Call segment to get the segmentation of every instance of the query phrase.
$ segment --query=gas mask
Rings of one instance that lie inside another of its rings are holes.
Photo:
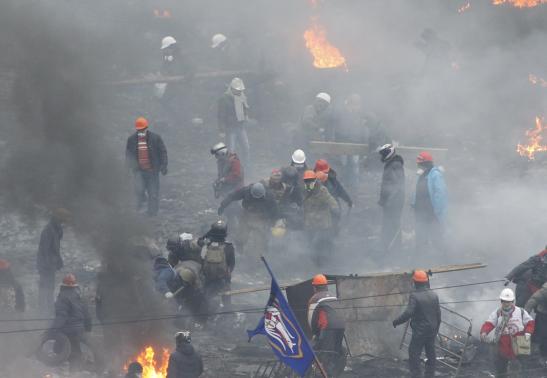
[[[313,191],[316,185],[316,180],[312,180],[308,181],[305,181],[305,187],[306,191],[310,192]]]
[[[514,303],[512,302],[501,301],[501,307],[502,311],[506,313],[511,311],[514,305]]]

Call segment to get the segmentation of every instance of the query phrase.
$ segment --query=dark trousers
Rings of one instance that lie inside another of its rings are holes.
[[[409,347],[409,367],[412,378],[417,378],[421,377],[421,364],[420,357],[423,349],[425,349],[427,359],[425,371],[425,378],[431,378],[435,376],[436,357],[435,348],[435,335],[431,336],[419,336],[413,335]]]
[[[38,287],[39,285],[38,298],[38,305],[39,309],[42,313],[50,315],[53,314],[54,304],[55,278],[55,272],[54,271],[50,272],[39,272],[39,280]]]
[[[135,187],[137,198],[137,207],[139,210],[147,199],[148,202],[147,214],[153,216],[157,214],[159,206],[159,189],[160,185],[159,180],[159,172],[137,170],[135,173]]]
[[[81,349],[80,342],[83,341],[84,337],[82,333],[66,333],[71,345],[71,352],[68,358],[69,365],[69,369],[71,372],[78,371],[82,370],[82,353]]]
[[[535,325],[534,338],[539,345],[540,353],[542,357],[547,357],[547,314],[536,312]]]
[[[434,251],[441,256],[445,255],[446,247],[444,240],[444,229],[434,216],[429,217],[421,215],[417,213],[415,215],[415,239],[417,256],[423,255],[430,245],[436,250]]]
[[[334,242],[335,232],[331,227],[330,229],[320,229],[307,231],[306,235],[308,242],[309,247],[312,255],[312,259],[316,266],[320,267],[328,264],[332,256],[334,249]]]
[[[326,329],[326,330],[321,331],[320,337],[316,338],[314,348],[317,352],[318,357],[323,367],[326,371],[328,377],[335,377],[343,371],[345,363],[345,352],[343,348],[344,333],[344,329]]]
[[[383,207],[382,232],[382,241],[384,249],[388,252],[400,250],[401,246],[401,220],[402,208],[397,208]]]

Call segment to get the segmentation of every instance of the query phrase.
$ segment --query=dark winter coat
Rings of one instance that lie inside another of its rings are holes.
[[[516,282],[523,278],[525,273],[530,270],[531,272],[530,284],[533,286],[534,291],[540,288],[547,280],[547,248],[538,254],[533,256],[513,269],[506,277],[509,280]]]
[[[52,325],[52,329],[56,331],[60,331],[64,333],[73,334],[79,334],[85,331],[91,331],[91,318],[89,314],[87,306],[81,298],[79,287],[61,286],[55,305],[55,318]]]
[[[336,200],[341,199],[347,204],[351,207],[353,203],[349,195],[343,186],[338,180],[336,170],[330,169],[328,173],[328,179],[324,185],[328,188],[329,192]]]
[[[167,373],[167,378],[198,378],[203,372],[203,364],[201,356],[196,352],[191,344],[185,343],[177,346],[176,350],[170,355]]]
[[[52,273],[62,268],[63,266],[63,260],[60,253],[60,242],[63,236],[63,231],[61,223],[55,219],[53,217],[47,225],[46,225],[41,234],[37,258],[37,269],[40,274]]]
[[[218,101],[218,125],[219,129],[223,132],[227,130],[235,128],[241,126],[245,121],[238,121],[236,114],[233,96],[228,93],[224,93],[222,97]],[[244,111],[246,116],[248,116],[248,111],[246,107],[244,107]]]
[[[392,323],[395,325],[399,325],[411,320],[410,324],[413,332],[413,336],[420,337],[425,337],[437,335],[441,322],[441,313],[439,301],[437,294],[430,290],[427,286],[417,287],[416,291],[410,294],[409,302],[406,310]]]
[[[395,154],[391,159],[385,162],[381,186],[379,205],[385,209],[394,210],[403,208],[405,199],[405,183],[404,162],[401,156]]]
[[[150,160],[152,167],[152,171],[156,173],[158,172],[167,170],[168,162],[168,157],[166,148],[161,136],[148,130],[147,133],[147,142]],[[138,140],[137,131],[127,139],[126,152],[126,161],[130,169],[134,171],[139,170],[138,157]]]
[[[154,279],[155,289],[162,294],[164,294],[172,290],[174,283],[176,279],[176,273],[165,258],[157,258],[154,262],[153,271],[154,269]]]
[[[242,201],[242,207],[248,212],[258,215],[263,219],[266,220],[274,221],[278,219],[278,208],[275,199],[271,193],[267,191],[265,197],[258,199],[254,198],[251,194],[251,185],[239,189],[229,194],[221,203],[220,208],[223,210],[234,201]]]

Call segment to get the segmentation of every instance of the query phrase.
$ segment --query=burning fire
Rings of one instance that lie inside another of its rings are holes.
[[[171,12],[168,10],[164,10],[154,9],[153,12],[155,17],[160,18],[170,18],[171,16]]]
[[[347,69],[345,58],[336,47],[330,44],[326,37],[326,31],[324,27],[318,24],[316,19],[312,19],[312,26],[304,32],[303,36],[306,42],[306,46],[314,58],[313,66],[317,68],[332,68],[344,66]]]
[[[536,116],[536,123],[535,128],[526,131],[525,135],[528,137],[528,145],[517,144],[517,152],[522,156],[526,156],[530,160],[535,160],[535,153],[539,152],[543,152],[547,151],[547,145],[542,145],[543,135],[542,137],[543,132],[547,127],[546,125],[543,125],[543,119]]]
[[[547,80],[544,79],[540,77],[538,77],[532,74],[529,74],[529,82],[533,84],[534,85],[538,85],[542,87],[547,87]]]
[[[143,371],[142,378],[167,378],[167,370],[169,359],[170,353],[167,348],[162,348],[161,358],[156,357],[156,352],[152,346],[146,346],[139,354],[136,358],[126,363],[124,368],[126,371],[130,362],[135,361],[139,362],[143,367]]]
[[[499,5],[503,4],[508,3],[515,7],[522,8],[530,8],[535,7],[542,4],[547,4],[547,0],[492,0],[493,5]]]
[[[458,9],[458,13],[462,13],[469,9],[471,6],[470,2],[466,2],[468,3],[462,6]]]

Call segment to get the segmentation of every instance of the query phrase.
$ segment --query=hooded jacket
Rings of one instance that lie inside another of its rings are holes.
[[[91,331],[91,318],[89,314],[87,306],[82,299],[80,294],[79,287],[75,286],[61,286],[55,305],[55,318],[52,325],[52,329],[58,331],[65,333],[82,333],[85,331]]]
[[[62,268],[63,266],[63,260],[60,253],[60,242],[63,236],[63,231],[61,223],[54,218],[52,218],[42,231],[40,238],[37,260],[37,269],[40,274],[48,273],[52,273]]]
[[[432,291],[426,286],[418,286],[415,291],[410,294],[409,302],[405,311],[394,321],[394,325],[401,325],[409,320],[411,321],[410,325],[413,332],[413,336],[420,337],[428,337],[435,336],[438,332],[441,322],[441,313],[439,301],[437,294]]]
[[[538,290],[547,280],[547,248],[538,254],[533,256],[513,269],[506,277],[507,279],[515,282],[524,277],[526,272],[530,270],[531,272],[531,278],[528,287],[532,293]]]
[[[534,309],[536,313],[540,313],[546,315],[547,315],[547,282],[542,287],[542,288],[535,292],[526,303],[525,309],[529,314]]]
[[[184,343],[177,345],[176,349],[170,356],[167,371],[167,378],[198,378],[203,372],[203,364],[201,356],[196,352],[191,344],[187,343]]]
[[[146,134],[149,156],[152,167],[152,171],[155,173],[166,170],[168,165],[168,157],[166,148],[161,136],[148,130],[147,130]],[[126,151],[126,162],[130,169],[137,171],[139,170],[138,157],[138,132],[134,132],[127,140]]]
[[[386,162],[385,161],[380,193],[379,205],[386,208],[401,210],[403,209],[405,197],[405,184],[404,161],[400,155],[395,155]]]
[[[429,197],[434,214],[436,218],[440,223],[444,223],[446,219],[448,197],[446,185],[442,170],[438,167],[434,166],[427,172],[425,172]],[[415,205],[416,201],[417,190],[414,193],[412,204]],[[418,190],[418,181],[417,183],[417,188]]]

